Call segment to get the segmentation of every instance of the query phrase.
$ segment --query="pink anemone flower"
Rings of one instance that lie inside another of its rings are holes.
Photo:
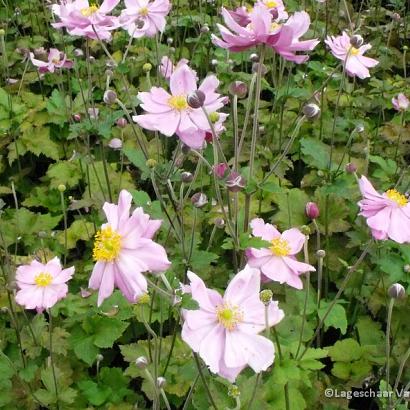
[[[159,70],[160,74],[167,80],[169,80],[173,72],[182,65],[184,64],[188,64],[188,60],[183,58],[178,62],[176,66],[175,67],[171,59],[167,56],[163,56],[160,63]]]
[[[166,18],[172,6],[168,0],[156,0],[152,1],[146,0],[125,0],[125,4],[126,8],[121,12],[120,21],[122,28],[126,29],[131,37],[138,38],[145,36],[150,37],[154,37],[156,33],[164,31],[166,23]]]
[[[374,238],[378,240],[384,240],[389,238],[398,243],[410,243],[410,203],[408,197],[402,194],[395,189],[390,189],[381,194],[376,191],[368,179],[363,175],[359,181],[359,186],[363,199],[358,202],[361,211],[359,215],[364,216]]]
[[[409,107],[410,106],[410,102],[408,98],[402,93],[399,93],[397,96],[392,98],[392,102],[394,109],[400,112],[402,111],[406,111]]]
[[[299,276],[303,273],[310,271],[315,271],[314,267],[308,264],[297,261],[295,255],[301,251],[306,237],[298,229],[294,228],[285,231],[281,234],[273,225],[266,223],[260,218],[255,218],[250,223],[253,235],[271,243],[271,247],[259,249],[249,248],[246,252],[248,265],[254,268],[259,268],[264,276],[264,279],[276,281],[280,283],[285,283],[297,289],[303,289],[303,284]]]
[[[305,34],[309,28],[310,24],[310,16],[305,12],[298,12],[291,16],[284,25],[275,18],[265,4],[258,2],[249,14],[249,22],[245,27],[238,23],[232,15],[228,10],[222,8],[222,14],[227,28],[218,24],[222,39],[212,35],[212,40],[215,45],[234,51],[241,51],[260,44],[266,44],[272,48],[285,59],[299,63],[305,62],[309,57],[305,55],[297,55],[296,52],[312,50],[319,42],[317,39],[312,40],[300,41],[299,38]]]
[[[166,271],[170,265],[165,249],[160,245],[154,242],[152,238],[161,225],[162,220],[150,220],[149,215],[145,214],[141,207],[135,209],[130,217],[132,196],[127,190],[121,190],[119,197],[118,205],[105,202],[103,209],[108,222],[102,226],[96,235],[93,252],[93,257],[96,263],[89,281],[89,287],[93,289],[99,289],[98,300],[99,307],[104,299],[111,295],[115,286],[119,288],[128,301],[133,303],[141,296],[147,292],[147,281],[142,272],[149,272],[158,273]]]
[[[19,289],[16,295],[16,302],[28,309],[36,309],[40,312],[53,306],[67,295],[68,287],[66,283],[72,278],[75,268],[71,267],[67,269],[62,268],[59,258],[56,257],[44,264],[34,260],[28,265],[22,265],[17,268],[16,275],[16,282]]]
[[[133,120],[142,127],[149,130],[158,131],[167,136],[177,135],[185,144],[192,148],[199,149],[203,147],[206,133],[212,130],[202,108],[193,108],[188,105],[187,96],[197,90],[201,91],[205,97],[203,104],[203,108],[207,113],[211,121],[215,123],[218,132],[222,130],[222,124],[228,115],[216,112],[226,104],[226,98],[215,92],[220,82],[213,74],[209,76],[197,87],[196,73],[183,62],[175,69],[170,78],[170,94],[164,88],[154,87],[148,92],[138,92],[138,98],[142,102],[141,107],[145,110],[145,114],[134,116]]]
[[[109,14],[119,2],[119,0],[104,0],[100,7],[94,4],[90,4],[88,0],[67,0],[59,4],[53,4],[52,9],[53,13],[58,16],[60,21],[51,25],[56,28],[65,28],[70,35],[102,40],[111,40],[111,31],[118,27],[118,18]]]
[[[29,54],[32,64],[37,67],[40,73],[45,73],[47,72],[54,73],[56,68],[72,68],[73,62],[67,59],[65,53],[61,52],[57,49],[51,48],[48,54],[48,61],[43,61],[35,58],[34,53]]]
[[[265,370],[274,362],[274,344],[268,339],[258,334],[265,329],[265,306],[259,298],[260,286],[260,272],[247,266],[243,270],[236,274],[229,284],[223,297],[214,290],[208,289],[202,280],[193,272],[188,272],[190,287],[186,286],[185,290],[190,292],[194,300],[198,302],[199,310],[183,310],[184,322],[181,335],[183,340],[200,356],[209,367],[211,372],[215,373],[228,380],[234,382],[239,373],[248,365],[257,373]],[[268,327],[274,326],[282,320],[285,315],[276,302],[271,302],[268,307]]]
[[[332,36],[328,36],[325,41],[325,42],[329,47],[333,55],[338,59],[344,62],[345,69],[348,75],[352,77],[358,76],[361,80],[370,76],[368,68],[375,67],[379,61],[362,55],[373,47],[369,44],[365,44],[357,48],[352,46],[349,35],[344,31],[341,35],[336,37]]]

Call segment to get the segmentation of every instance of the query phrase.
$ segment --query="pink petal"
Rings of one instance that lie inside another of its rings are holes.
[[[260,218],[254,218],[250,223],[250,225],[252,229],[252,233],[254,236],[262,238],[263,240],[270,241],[275,238],[279,236],[280,236],[280,232],[272,225],[268,223],[264,224],[266,223]]]
[[[294,255],[300,252],[303,247],[306,237],[297,228],[293,228],[283,232],[281,236],[283,239],[287,241],[291,249],[290,254]]]
[[[196,81],[196,77],[194,73],[186,64],[182,64],[181,66],[177,67],[170,77],[170,88],[172,95],[176,96],[181,95],[187,95],[191,92],[197,89]]]

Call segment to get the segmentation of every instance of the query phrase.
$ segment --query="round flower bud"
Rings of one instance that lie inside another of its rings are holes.
[[[252,53],[251,55],[250,53],[249,60],[254,63],[259,61],[259,58],[258,54],[254,53]]]
[[[247,84],[241,81],[235,81],[231,83],[229,87],[229,92],[233,95],[235,95],[239,98],[244,98],[247,94],[248,89]]]
[[[176,50],[175,47],[169,47],[169,54],[174,54]]]
[[[210,30],[209,26],[206,24],[205,24],[201,27],[200,32],[204,34],[205,34],[209,32]]]
[[[150,304],[151,301],[149,293],[145,293],[139,297],[137,303],[141,305],[146,305]]]
[[[363,45],[364,41],[363,37],[360,35],[356,35],[358,34],[351,36],[350,41],[351,46],[357,49],[359,48]]]
[[[313,119],[317,118],[320,114],[320,109],[318,105],[313,103],[308,103],[310,104],[306,104],[303,108],[302,111],[305,116],[310,119]]]
[[[356,172],[357,170],[357,168],[355,164],[353,163],[347,163],[345,167],[345,171],[350,174],[352,174]]]
[[[315,219],[319,217],[320,213],[318,205],[314,202],[307,202],[305,208],[305,213],[307,217],[311,219]]]
[[[150,158],[146,161],[146,166],[151,169],[156,167],[157,163],[158,162],[154,159]]]
[[[252,65],[252,72],[254,73],[258,73],[259,71],[259,66],[260,68],[261,76],[265,76],[268,70],[266,66],[263,63],[261,66],[259,62],[257,62]]]
[[[238,398],[240,395],[240,391],[237,385],[233,384],[228,387],[228,396],[234,398]]]
[[[231,172],[226,181],[226,185],[229,191],[234,192],[238,192],[242,190],[245,186],[246,182],[245,178],[241,176],[238,172],[234,171],[232,172]]]
[[[94,63],[95,61],[95,57],[94,56],[90,56],[89,55],[88,60],[90,63]]]
[[[319,249],[316,253],[316,256],[319,258],[323,258],[327,255],[326,254],[325,250],[320,249],[320,251]]]
[[[167,44],[169,45],[173,44],[173,38],[169,37],[171,38],[167,38]]]
[[[304,225],[300,227],[300,231],[305,235],[309,235],[311,234],[311,230],[309,226],[308,225]]]
[[[108,77],[112,77],[113,75],[113,71],[111,69],[107,69],[105,72],[106,76]]]
[[[148,359],[144,356],[139,356],[135,361],[136,366],[140,369],[143,370],[148,366]]]
[[[273,295],[273,292],[269,289],[265,289],[260,292],[260,299],[265,305],[269,305],[271,303]]]
[[[146,73],[151,71],[152,67],[152,64],[150,63],[145,63],[142,68],[145,73],[146,71]]]
[[[109,105],[114,104],[117,98],[117,95],[115,91],[111,90],[106,90],[104,94],[103,99],[104,102]]]
[[[60,192],[64,192],[66,190],[66,186],[64,184],[60,184],[59,186],[58,184],[58,189]]]
[[[0,36],[4,36],[5,34],[5,30],[4,29],[0,29]]]
[[[398,22],[401,20],[401,17],[399,13],[395,12],[392,15],[392,19]]]
[[[225,222],[223,218],[216,218],[214,222],[216,227],[221,229],[224,228],[225,224]]]
[[[362,124],[358,124],[357,126],[356,124],[355,131],[358,133],[362,133],[364,130],[364,125]]]
[[[406,295],[406,293],[405,288],[401,285],[402,284],[396,283],[389,287],[388,292],[389,297],[393,299],[404,299]]]
[[[108,146],[113,149],[117,150],[122,148],[122,143],[121,139],[117,138],[114,138],[109,141]]]
[[[104,358],[102,354],[97,354],[96,356],[96,360],[97,362],[101,362]]]
[[[75,57],[79,58],[84,56],[84,53],[82,49],[78,48],[77,48],[75,49],[74,49],[73,53]]]
[[[404,272],[409,273],[410,271],[410,266],[409,264],[405,264],[403,268]]]
[[[218,64],[218,60],[216,59],[212,59],[211,62],[212,67],[213,66],[217,66]]]
[[[166,379],[163,377],[159,377],[156,379],[156,383],[157,387],[161,389],[165,387],[166,383]]]
[[[197,192],[191,197],[191,201],[193,205],[197,208],[201,208],[207,204],[208,202],[207,196],[203,193],[201,192]]]
[[[220,163],[213,166],[213,170],[214,174],[217,178],[222,179],[224,178],[226,173],[229,168],[229,166],[225,163]]]
[[[128,123],[126,119],[124,118],[120,118],[116,121],[116,125],[120,128],[125,128],[125,127]]]
[[[185,171],[181,173],[181,181],[185,183],[190,183],[193,179],[193,174],[190,172]]]
[[[195,109],[203,106],[206,97],[205,95],[201,90],[197,90],[192,92],[187,96],[187,102],[190,107]]]
[[[81,115],[79,114],[73,114],[73,115],[72,117],[75,122],[80,122],[81,120]]]

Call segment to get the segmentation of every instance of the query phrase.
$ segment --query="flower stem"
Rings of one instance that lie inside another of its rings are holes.
[[[65,204],[64,192],[60,191],[60,195],[61,205],[63,215],[64,227],[64,266],[66,263],[66,261],[68,249],[67,228],[67,214]]]
[[[52,338],[52,332],[53,328],[52,315],[50,309],[48,309],[49,323],[49,344],[50,360],[51,366],[54,385],[55,390],[56,402],[56,406],[57,410],[60,408],[59,403],[58,388],[56,375],[54,361],[53,347]]]
[[[392,316],[395,299],[394,298],[390,298],[390,302],[389,303],[387,320],[386,337],[386,387],[389,392],[390,390],[390,363],[391,345],[390,341],[391,327]],[[389,394],[389,407],[391,404],[391,397]]]
[[[198,371],[202,382],[208,396],[209,401],[214,409],[217,410],[218,410],[218,407],[217,407],[210,391],[202,370],[197,353],[193,352],[193,354]]]

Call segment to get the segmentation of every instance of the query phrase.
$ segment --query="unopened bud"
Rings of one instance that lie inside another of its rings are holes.
[[[58,189],[60,192],[64,192],[66,190],[66,186],[64,184],[60,184],[59,186],[58,184]]]
[[[216,227],[221,229],[225,227],[225,222],[223,218],[216,218],[214,222]]]
[[[320,109],[318,105],[314,103],[309,103],[304,106],[302,110],[303,114],[307,117],[305,118],[313,119],[317,118],[320,114]]]
[[[81,120],[81,115],[79,114],[73,114],[73,115],[72,117],[75,122],[80,122]]]
[[[89,56],[88,59],[89,64],[90,63],[94,63],[95,61],[95,57],[93,56]]]
[[[197,208],[200,208],[206,205],[208,202],[207,196],[203,193],[201,192],[197,192],[191,197],[191,201],[193,205]]]
[[[405,264],[403,268],[404,272],[409,273],[410,273],[410,266],[409,264]]]
[[[265,76],[268,71],[267,67],[263,64],[261,64],[258,62],[257,62],[252,65],[252,72],[255,73],[259,73],[259,70],[262,77]]]
[[[165,387],[166,383],[166,379],[163,377],[157,377],[156,382],[157,387],[161,389],[163,389]]]
[[[97,354],[96,356],[96,360],[97,362],[101,362],[104,358],[102,354]]]
[[[353,163],[347,163],[345,167],[345,171],[350,174],[352,174],[356,172],[357,170],[357,166]]]
[[[406,295],[406,293],[405,288],[401,285],[402,284],[396,283],[389,287],[388,292],[389,297],[393,299],[404,299]]]
[[[187,96],[187,102],[190,107],[195,109],[203,106],[206,97],[205,94],[201,90],[197,90],[192,92]]]
[[[238,398],[240,395],[240,391],[237,385],[233,384],[228,387],[228,396],[234,398]]]
[[[242,190],[245,186],[246,182],[245,178],[235,171],[233,171],[228,177],[226,181],[226,185],[229,191],[234,192],[238,192]]]
[[[357,34],[352,36],[351,35],[350,42],[351,46],[357,49],[360,48],[363,44],[364,40],[362,36]]]
[[[209,32],[210,30],[209,26],[206,24],[205,24],[201,27],[200,31],[205,34]]]
[[[75,57],[79,58],[84,56],[84,54],[83,50],[79,49],[81,48],[78,48],[74,49],[73,53]]]
[[[151,169],[156,167],[157,163],[158,162],[154,159],[150,158],[146,161],[146,166]]]
[[[309,226],[308,225],[304,225],[300,227],[300,231],[305,235],[309,236],[311,234],[311,230]]]
[[[5,30],[4,29],[0,29],[0,36],[4,36],[5,34]]]
[[[211,60],[211,65],[215,67],[216,66],[218,65],[218,60],[214,59]]]
[[[235,81],[231,83],[229,87],[229,90],[232,95],[236,95],[239,98],[244,98],[247,94],[248,89],[247,84],[241,81]]]
[[[401,17],[399,13],[395,12],[392,15],[392,19],[398,22],[401,20]]]
[[[105,72],[106,76],[108,77],[112,77],[114,74],[112,70],[111,69],[107,69]]]
[[[135,361],[136,366],[140,369],[143,370],[148,366],[148,361],[146,357],[144,356],[139,356]]]
[[[317,250],[316,255],[319,258],[323,258],[327,255],[326,254],[325,250],[319,249],[321,250]]]
[[[167,37],[167,43],[168,45],[172,45],[173,43],[173,38],[169,37],[168,39]]]
[[[358,133],[362,133],[364,130],[364,125],[362,124],[358,124],[357,126],[356,124],[355,131]]]
[[[116,121],[116,125],[120,128],[124,128],[128,123],[128,121],[124,118],[120,118]]]
[[[121,139],[117,138],[114,138],[109,141],[108,146],[113,149],[117,150],[122,148],[122,143]]]
[[[265,289],[260,292],[260,299],[265,305],[269,305],[271,303],[273,295],[273,292],[269,289]]]
[[[181,173],[181,181],[185,183],[189,183],[192,182],[193,178],[193,174],[191,172],[185,171]]]
[[[115,103],[117,99],[117,95],[115,91],[111,90],[106,90],[103,97],[103,101],[107,104],[110,105]]]
[[[255,53],[252,53],[251,55],[250,53],[249,60],[254,63],[256,62],[259,62],[259,58],[258,54]]]
[[[311,219],[315,219],[319,217],[320,213],[318,205],[314,202],[308,202],[305,207],[305,213],[307,217]]]
[[[143,68],[143,71],[146,72],[146,73],[151,71],[152,69],[152,64],[148,63],[145,63],[142,68]]]
[[[217,178],[222,179],[224,178],[226,173],[229,168],[229,166],[225,163],[220,163],[213,166],[213,170],[214,174]]]

